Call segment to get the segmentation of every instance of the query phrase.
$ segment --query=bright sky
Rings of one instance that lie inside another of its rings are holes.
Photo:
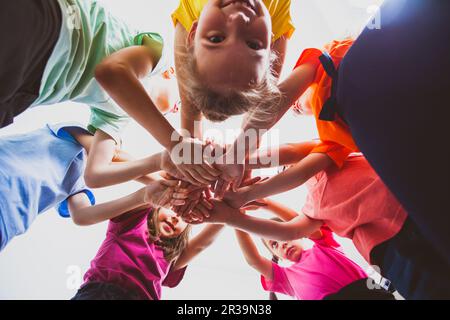
[[[72,297],[78,288],[81,278],[104,238],[107,223],[85,228],[75,226],[71,221],[60,218],[53,209],[38,218],[27,233],[13,240],[0,255],[0,299],[67,299]],[[217,242],[190,265],[183,281],[177,288],[163,290],[163,299],[267,299],[268,294],[262,291],[259,281],[259,275],[245,264],[231,230],[225,230]],[[321,47],[329,40],[358,34],[370,16],[370,6],[380,4],[383,0],[292,0],[292,14],[297,30],[290,43],[284,73],[289,72],[302,50],[310,46]],[[146,0],[104,0],[103,2],[115,13],[144,31],[159,31],[169,40],[172,36],[172,27],[170,21],[170,13],[177,4],[177,0],[152,1]],[[89,116],[87,108],[73,103],[65,103],[59,105],[29,110],[16,119],[16,123],[0,132],[0,136],[24,132],[39,128],[48,123],[75,121],[85,124]],[[275,129],[281,143],[305,141],[316,137],[314,126],[311,118],[300,118],[289,112]],[[124,137],[125,149],[138,157],[161,151],[161,147],[146,133],[135,124],[129,128]],[[97,202],[110,200],[136,190],[140,186],[132,182],[106,189],[96,190]],[[303,187],[274,198],[299,211],[306,195]],[[354,260],[366,268],[366,264],[348,240],[343,240],[344,248]],[[223,131],[239,127],[241,119],[233,119],[213,128]],[[179,115],[170,115],[168,118],[175,127],[179,127]],[[212,128],[211,124],[206,124],[205,129]]]

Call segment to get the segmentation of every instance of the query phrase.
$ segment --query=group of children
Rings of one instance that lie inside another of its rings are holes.
[[[0,251],[14,237],[25,232],[37,216],[53,207],[79,225],[90,225],[109,220],[107,235],[84,278],[84,282],[73,299],[161,299],[161,285],[173,287],[180,281],[189,262],[212,243],[225,225],[235,228],[237,238],[247,262],[262,275],[262,285],[265,290],[287,294],[299,299],[393,299],[394,286],[406,299],[448,298],[450,293],[446,272],[449,266],[423,238],[402,207],[359,151],[346,122],[336,105],[337,67],[352,45],[354,40],[333,41],[322,50],[308,49],[301,54],[295,68],[286,80],[279,81],[287,44],[294,30],[290,15],[290,0],[182,0],[172,16],[175,32],[175,64],[181,102],[181,123],[188,136],[179,134],[162,114],[172,106],[159,90],[146,91],[140,80],[149,76],[164,83],[164,77],[157,77],[169,68],[165,63],[169,50],[159,34],[133,30],[94,0],[51,0],[43,2],[21,1],[1,4],[0,18],[17,27],[12,30],[22,35],[33,29],[34,39],[30,42],[2,30],[0,36],[10,45],[0,55],[0,119],[2,127],[11,123],[14,117],[28,108],[71,100],[90,105],[91,119],[86,127],[75,124],[50,125],[32,133],[0,138]],[[280,164],[289,168],[269,179],[245,178],[252,170],[262,168],[261,153],[252,153],[260,141],[245,144],[245,152],[231,164],[220,160],[239,153],[247,129],[271,129],[308,89],[307,103],[301,104],[302,112],[314,115],[321,140],[279,146]],[[174,148],[195,150],[218,149],[210,142],[203,143],[200,122],[203,117],[213,121],[225,121],[229,116],[246,114],[241,136],[213,161],[204,157],[199,164],[192,159],[179,163]],[[121,133],[132,117],[165,148],[162,152],[137,160],[121,150]],[[368,263],[379,266],[383,277],[389,278],[380,289],[367,286],[367,274],[344,254],[341,247],[332,237],[333,232],[352,241]],[[132,194],[97,205],[91,188],[106,187],[131,180],[140,181],[145,186]],[[272,201],[268,197],[294,189],[307,184],[309,192],[305,206],[298,213]],[[400,248],[407,259],[412,243],[425,252],[421,261],[414,260],[404,274],[395,268],[396,250]],[[260,236],[273,257],[272,261],[261,256],[248,233]],[[278,219],[268,220],[249,215],[248,210],[269,209]],[[193,239],[189,237],[191,225],[207,224]],[[304,249],[297,239],[310,238],[315,243],[312,249]],[[291,267],[280,267],[276,262],[281,259],[293,262]],[[410,235],[411,243],[397,240],[399,234]],[[159,170],[164,172],[159,179],[151,175]],[[69,22],[75,15],[79,26]]]

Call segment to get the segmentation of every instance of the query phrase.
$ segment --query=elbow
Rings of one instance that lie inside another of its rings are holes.
[[[91,223],[81,216],[75,213],[74,212],[71,216],[72,220],[73,221],[75,225],[80,226],[88,226],[92,224],[93,223]]]
[[[102,179],[100,177],[101,175],[95,172],[89,171],[91,170],[86,170],[84,176],[85,183],[88,188],[94,188],[92,189],[105,187],[106,186],[102,183]]]
[[[95,68],[95,75],[94,73],[95,78],[99,83],[103,85],[107,85],[115,81],[115,79],[120,78],[126,70],[125,66],[119,63],[109,62],[110,61],[105,61],[101,63]]]

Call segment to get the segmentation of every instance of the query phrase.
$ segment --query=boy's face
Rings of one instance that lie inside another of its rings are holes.
[[[270,249],[273,254],[283,260],[288,260],[295,263],[299,261],[303,250],[300,240],[292,241],[283,241],[285,242],[270,240],[264,240]]]
[[[181,219],[172,211],[164,208],[160,208],[158,212],[158,225],[161,237],[166,238],[174,238],[178,236],[187,228],[187,224]]]
[[[189,36],[190,45],[194,45],[194,54],[196,58],[198,71],[204,82],[220,93],[226,93],[227,88],[240,89],[246,89],[253,85],[261,82],[270,65],[270,52],[272,28],[270,15],[262,0],[210,0],[204,7],[198,22],[194,24]]]

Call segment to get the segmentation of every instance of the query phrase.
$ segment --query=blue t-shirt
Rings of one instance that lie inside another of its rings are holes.
[[[95,201],[93,194],[86,187],[84,180],[84,171],[86,155],[84,149],[64,128],[71,127],[80,127],[76,125],[60,124],[55,126],[50,125],[29,133],[4,137],[0,138],[0,252],[10,240],[16,236],[24,233],[38,215],[54,207],[58,207],[59,214],[69,218],[66,200],[71,196],[84,191],[94,205]]]

